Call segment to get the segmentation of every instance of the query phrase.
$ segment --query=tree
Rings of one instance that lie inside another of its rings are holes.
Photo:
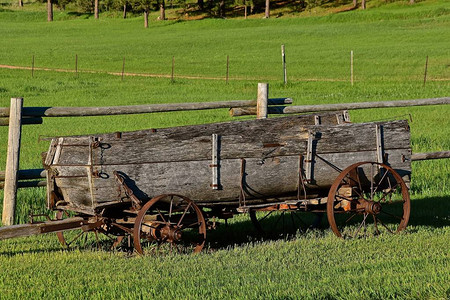
[[[143,12],[144,16],[144,27],[147,28],[149,23],[148,20],[149,13],[152,8],[155,4],[155,2],[151,0],[134,0],[134,2],[132,2],[132,5],[135,11],[138,11]]]
[[[366,0],[362,0],[361,3],[361,7],[364,11],[366,8]]]
[[[270,16],[270,0],[266,0],[265,5],[265,18],[269,18]]]
[[[199,9],[202,10],[204,9],[204,0],[197,0],[197,4]]]
[[[19,7],[23,7],[23,0],[19,0],[18,3]]]
[[[165,20],[166,19],[165,14],[165,0],[159,0],[160,15],[159,19],[161,20]]]
[[[53,4],[52,0],[47,0],[47,21],[49,22],[53,21]]]
[[[98,19],[99,17],[99,1],[97,0],[93,1],[95,2],[94,7],[94,13],[95,19]]]

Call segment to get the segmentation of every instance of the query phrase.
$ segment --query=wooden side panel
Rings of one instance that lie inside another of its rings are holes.
[[[311,187],[326,189],[331,185],[339,171],[356,162],[377,160],[377,145],[376,124],[380,124],[382,129],[381,136],[384,154],[388,159],[388,163],[407,178],[410,173],[410,159],[411,155],[409,129],[406,121],[358,124],[326,125],[313,125],[315,118],[310,118],[310,125],[304,124],[304,117],[289,117],[251,121],[202,125],[125,133],[100,135],[95,137],[99,142],[92,150],[92,165],[89,160],[91,136],[64,138],[58,160],[51,167],[56,185],[61,191],[64,197],[72,206],[91,209],[112,202],[123,201],[124,196],[114,179],[113,171],[118,171],[129,177],[129,181],[138,197],[144,199],[166,193],[177,193],[185,195],[199,203],[219,202],[236,202],[239,198],[241,180],[244,180],[244,189],[247,200],[297,194],[297,188],[300,155],[305,155],[309,131],[314,133],[312,176]],[[221,188],[217,190],[211,189],[211,177],[212,133],[220,135],[219,168]],[[245,159],[244,179],[241,178],[241,158]]]

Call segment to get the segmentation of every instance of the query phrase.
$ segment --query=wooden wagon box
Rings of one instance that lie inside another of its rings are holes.
[[[211,207],[219,205],[241,206],[245,204],[270,203],[297,197],[302,185],[309,191],[322,191],[327,192],[341,170],[356,162],[365,161],[383,162],[394,168],[408,183],[411,170],[411,159],[410,133],[407,121],[376,122],[356,124],[348,122],[345,112],[220,123],[93,135],[53,138],[45,160],[47,172],[48,207],[52,209],[63,209],[93,215],[107,207],[124,205],[130,201],[118,184],[114,171],[121,176],[139,199],[145,200],[161,194],[174,193],[187,196],[200,207]]]

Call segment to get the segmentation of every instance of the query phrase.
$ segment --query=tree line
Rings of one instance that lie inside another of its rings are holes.
[[[319,6],[329,4],[343,5],[353,3],[349,10],[359,8],[366,9],[366,0],[286,0],[288,1],[275,0],[196,0],[196,2],[188,2],[185,0],[39,0],[47,4],[47,19],[49,22],[53,21],[53,6],[55,5],[60,9],[64,9],[70,4],[75,6],[79,10],[85,13],[90,13],[94,14],[95,19],[99,19],[99,13],[103,11],[121,11],[123,18],[127,18],[127,13],[130,12],[144,15],[144,27],[147,28],[149,23],[148,17],[151,11],[159,11],[159,15],[158,20],[162,21],[166,20],[166,5],[174,6],[182,8],[181,14],[193,13],[194,14],[205,14],[211,17],[225,18],[228,13],[239,10],[243,10],[245,19],[248,15],[264,12],[264,18],[270,18],[270,11],[273,6],[291,6],[293,10],[298,12]],[[23,6],[23,0],[19,0],[19,6]],[[415,0],[408,0],[410,4],[414,4]]]

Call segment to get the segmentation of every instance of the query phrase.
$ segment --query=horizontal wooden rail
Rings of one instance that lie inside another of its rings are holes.
[[[450,104],[450,97],[445,97],[441,98],[435,98],[411,100],[382,101],[376,102],[343,103],[334,104],[312,105],[271,107],[267,110],[269,114],[289,114],[302,113],[315,112],[330,111],[345,110],[360,109],[381,108],[404,107],[438,105]],[[233,107],[230,111],[231,116],[237,116],[255,114],[256,110],[252,107],[246,107],[242,108],[238,107]]]
[[[19,181],[17,184],[17,188],[23,188],[40,187],[46,187],[46,181]],[[0,183],[0,189],[4,189],[4,183],[2,180]]]
[[[26,118],[22,118],[22,125],[26,125],[41,124],[43,123],[43,119],[40,117],[24,117]],[[7,117],[2,117],[4,118],[0,118],[0,126],[9,126],[9,118]]]
[[[419,153],[415,153],[411,155],[411,160],[413,161],[426,160],[437,159],[450,158],[450,151],[440,151],[442,152],[437,152]]]
[[[101,107],[23,107],[22,116],[37,117],[64,117],[87,116],[100,116],[113,115],[136,114],[178,111],[196,110],[217,109],[222,108],[241,107],[256,106],[256,100],[235,100],[231,101],[208,102],[196,103],[185,103],[163,104],[153,104],[143,105],[123,106]],[[268,104],[273,105],[291,104],[293,99],[287,98],[276,98],[274,99],[269,99]],[[0,117],[9,117],[9,107],[2,107],[0,110]]]
[[[44,169],[25,169],[23,170],[19,170],[18,173],[18,179],[20,180],[35,179],[46,178],[46,173]],[[5,179],[5,171],[0,171],[0,181],[4,181]]]

